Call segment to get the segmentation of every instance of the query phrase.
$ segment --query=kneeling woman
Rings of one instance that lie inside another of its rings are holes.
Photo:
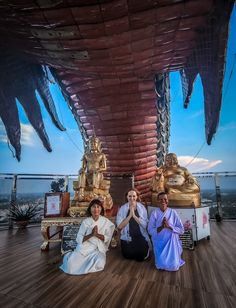
[[[126,194],[128,202],[122,206],[120,208],[117,214],[117,226],[121,233],[120,240],[121,238],[121,248],[122,254],[125,258],[130,259],[134,259],[138,261],[142,261],[149,256],[149,245],[150,241],[146,229],[148,221],[147,216],[147,211],[145,207],[141,203],[137,202],[138,196],[138,192],[133,189]]]
[[[87,273],[100,271],[103,270],[106,262],[106,252],[108,248],[110,242],[115,228],[114,224],[108,219],[102,216],[104,214],[104,210],[101,200],[95,199],[90,202],[87,212],[89,217],[83,220],[79,229],[76,241],[77,241],[78,245],[74,251],[68,253],[64,256],[63,263],[60,267],[65,273],[73,275],[87,274]]]

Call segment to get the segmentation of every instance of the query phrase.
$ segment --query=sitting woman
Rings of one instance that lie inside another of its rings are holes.
[[[73,275],[77,275],[86,274],[91,272],[95,272],[103,270],[106,262],[106,252],[110,243],[115,227],[113,223],[107,218],[103,217],[104,213],[104,209],[101,200],[95,199],[90,202],[87,212],[89,217],[84,219],[81,224],[76,240],[78,244],[76,248],[73,252],[68,253],[64,256],[63,263],[60,267],[65,273]]]
[[[147,216],[147,211],[145,207],[139,202],[137,202],[138,198],[138,193],[135,189],[131,189],[126,195],[128,202],[122,206],[120,208],[117,214],[117,219],[116,219],[118,230],[122,231],[120,236],[121,244],[121,248],[122,254],[124,258],[137,260],[138,261],[142,261],[148,258],[149,254],[149,245],[150,241],[146,229],[148,221]]]

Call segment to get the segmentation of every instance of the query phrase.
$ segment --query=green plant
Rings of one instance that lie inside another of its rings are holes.
[[[30,204],[20,206],[20,205],[17,204],[17,205],[12,204],[10,210],[9,208],[9,212],[8,217],[14,221],[18,222],[21,221],[28,221],[34,217],[39,213],[38,206],[39,205],[28,205]]]
[[[65,180],[64,178],[59,178],[58,180],[54,181],[51,182],[51,192],[63,192],[64,188]]]

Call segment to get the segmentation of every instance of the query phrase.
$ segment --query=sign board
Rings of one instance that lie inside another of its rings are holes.
[[[63,228],[63,232],[61,246],[61,252],[64,254],[69,251],[73,251],[76,248],[77,244],[76,239],[79,228],[80,228],[80,224],[75,224],[77,225],[65,225]]]
[[[190,230],[186,230],[183,234],[179,236],[181,241],[182,241],[182,246],[183,248],[193,250],[194,248],[194,243],[193,238],[192,229],[188,229]]]

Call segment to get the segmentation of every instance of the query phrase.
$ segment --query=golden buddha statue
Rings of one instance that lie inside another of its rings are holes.
[[[94,136],[92,136],[88,141],[88,147],[86,148],[85,153],[82,160],[82,167],[79,172],[78,184],[79,190],[79,200],[82,200],[84,197],[84,190],[86,187],[89,188],[93,188],[98,189],[100,186],[103,179],[103,174],[102,172],[106,170],[106,159],[105,155],[101,152],[101,146],[100,142],[98,138]]]
[[[97,198],[103,200],[105,209],[111,209],[113,205],[112,199],[109,193],[110,184],[110,180],[105,180],[103,176],[103,172],[107,169],[106,162],[106,157],[104,153],[102,153],[100,140],[94,135],[90,137],[86,145],[85,152],[82,159],[82,167],[79,172],[78,181],[73,181],[73,186],[75,193],[74,198],[69,209],[69,216],[84,216],[86,212],[87,207],[89,203],[92,199]]]
[[[176,206],[192,206],[197,207],[201,205],[200,196],[200,187],[197,181],[186,168],[179,166],[176,154],[172,153],[166,154],[164,166],[157,169],[156,173],[151,182],[152,200],[152,205],[157,205],[157,196],[159,192],[163,191],[167,191],[169,201],[169,205]]]

